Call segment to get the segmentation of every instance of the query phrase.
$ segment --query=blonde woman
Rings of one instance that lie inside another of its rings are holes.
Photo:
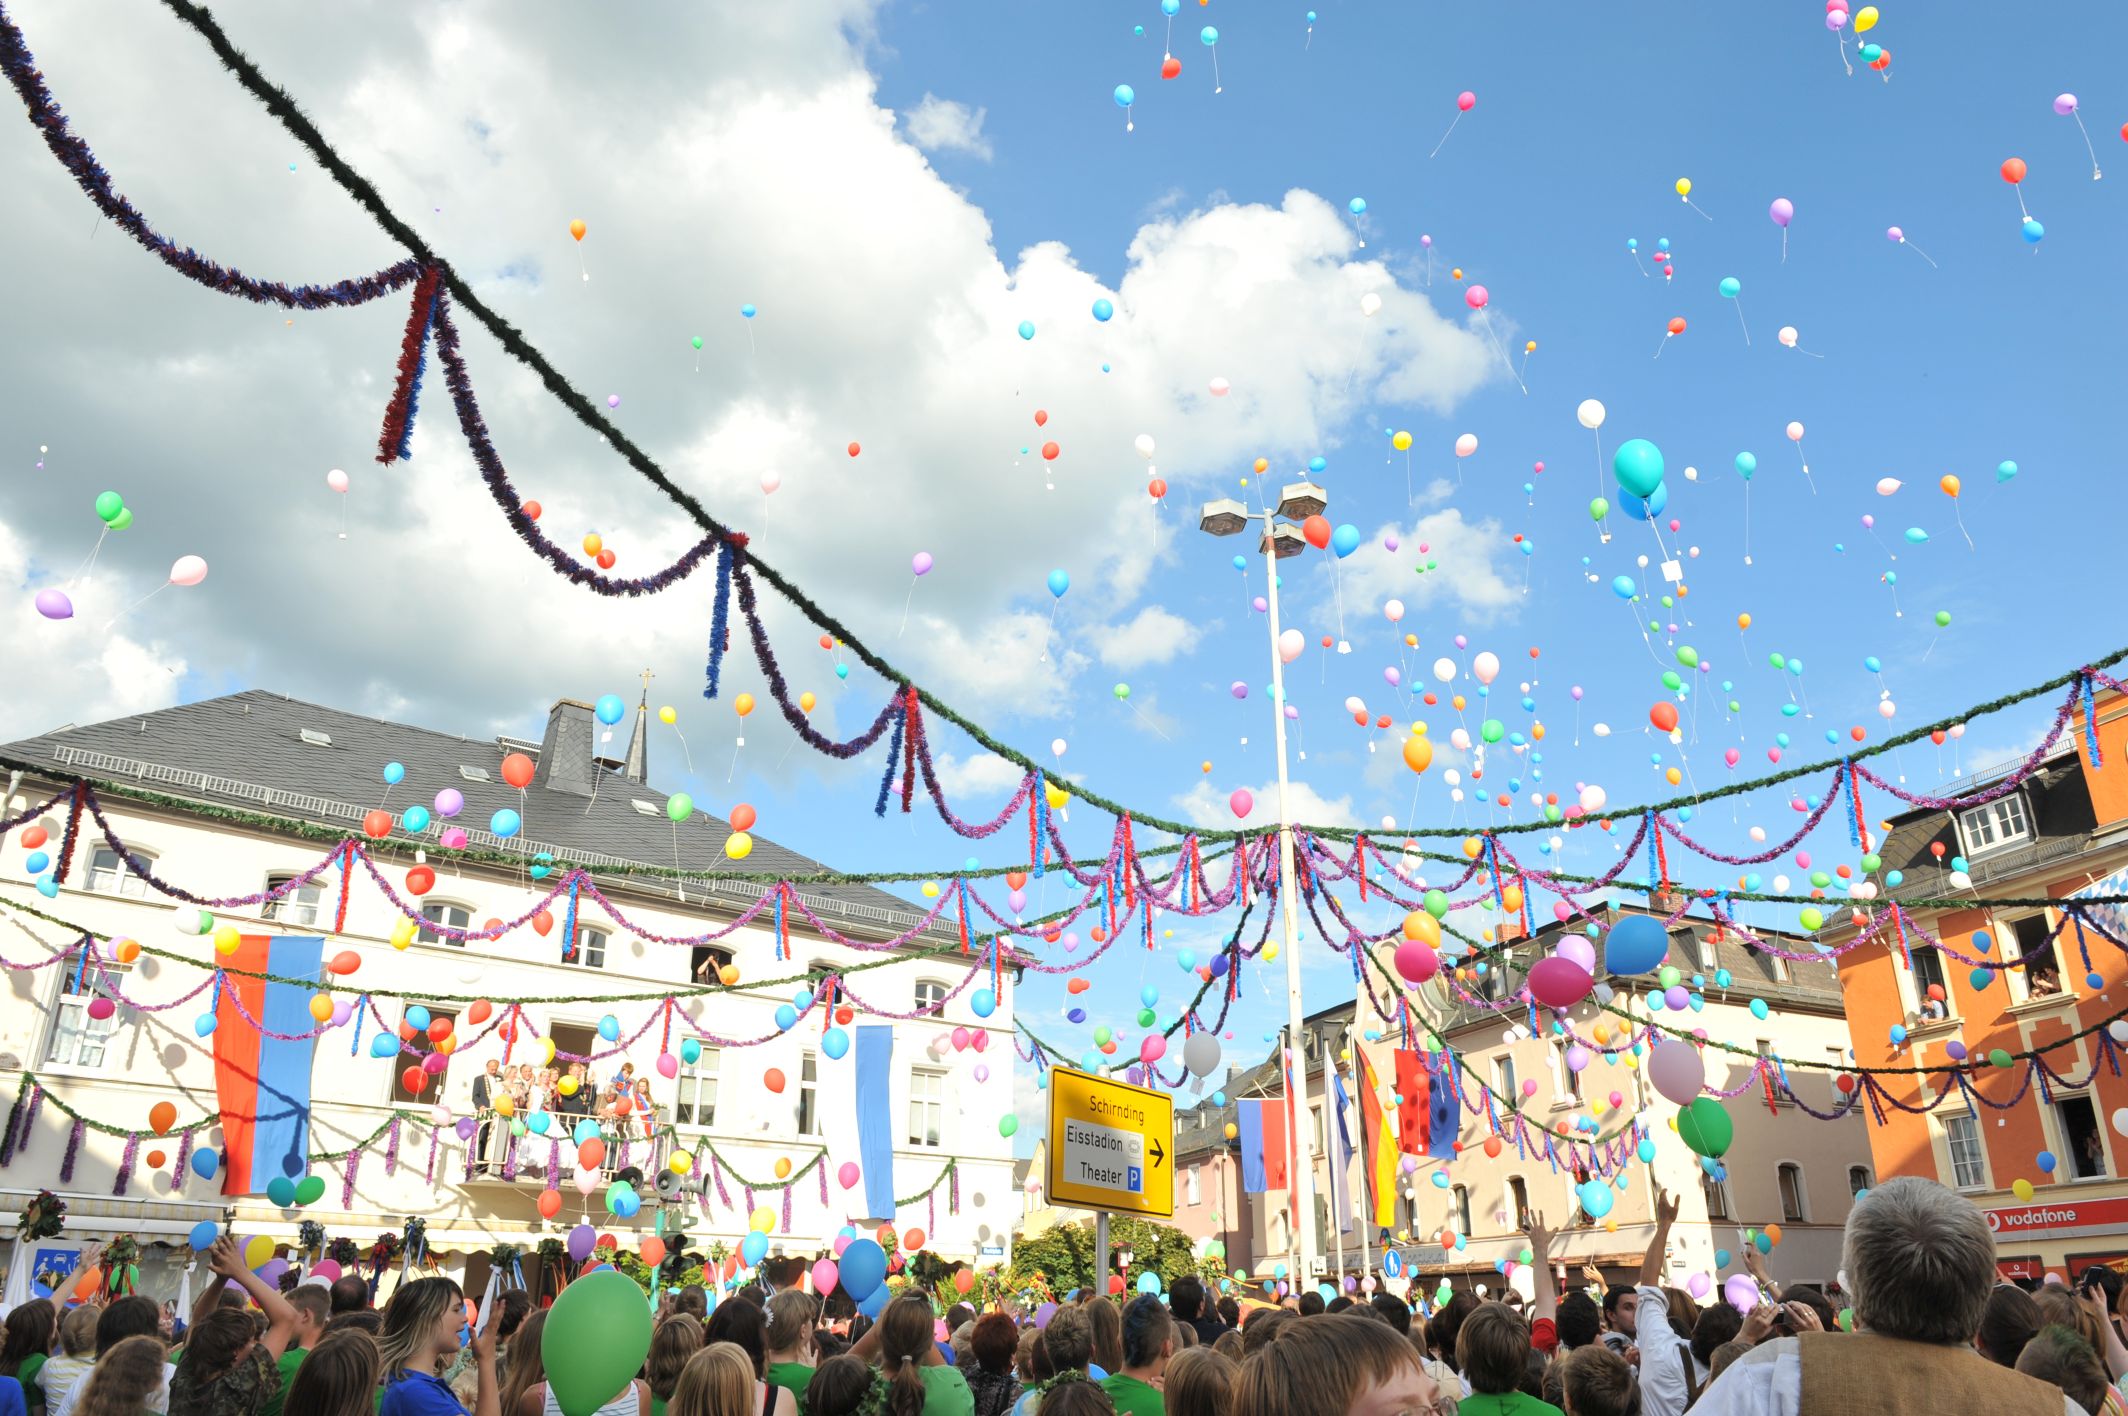
[[[667,1409],[669,1416],[756,1416],[763,1411],[763,1395],[771,1390],[788,1402],[788,1394],[755,1381],[752,1360],[735,1343],[714,1343],[695,1355],[684,1368]]]

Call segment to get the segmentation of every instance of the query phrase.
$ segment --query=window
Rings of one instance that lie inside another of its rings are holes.
[[[1769,1106],[1773,1107],[1788,1104],[1790,1099],[1782,1088],[1780,1070],[1775,1063],[1775,1053],[1770,1039],[1756,1039],[1756,1051],[1763,1064],[1760,1068],[1760,1086]]]
[[[407,1090],[402,1079],[409,1068],[419,1069],[419,1059],[413,1052],[403,1051],[395,1056],[390,1068],[389,1100],[391,1104],[431,1106],[442,1102],[441,1074],[424,1074],[422,1089],[418,1093]],[[432,1021],[439,1018],[456,1022],[456,1012],[431,1006],[429,1010]],[[428,1052],[427,1039],[417,1035],[424,1056]]]
[[[1493,1088],[1502,1103],[1512,1106],[1519,1102],[1520,1094],[1518,1089],[1514,1059],[1511,1055],[1503,1055],[1493,1059]]]
[[[2060,1096],[2055,1105],[2068,1155],[2065,1159],[2068,1172],[2078,1180],[2100,1178],[2106,1175],[2104,1143],[2093,1104],[2088,1096]],[[2057,1172],[2063,1168],[2062,1161],[2057,1161]]]
[[[2038,998],[2062,994],[2064,988],[2056,935],[2044,913],[2025,916],[2008,922],[2004,944],[2006,960],[2023,960],[2022,972],[2028,998]]]
[[[96,996],[117,999],[111,979],[101,971],[84,981],[80,967],[60,967],[60,991],[46,1059],[48,1063],[88,1069],[102,1069],[122,1020],[118,1003],[110,1016],[98,1020],[88,1014],[89,1005]],[[104,965],[110,974],[121,974],[126,970],[114,965]]]
[[[797,1108],[797,1129],[800,1136],[817,1136],[821,1135],[818,1101],[818,1069],[817,1054],[811,1051],[802,1053]]]
[[[1511,1176],[1507,1183],[1507,1211],[1506,1222],[1509,1230],[1519,1230],[1529,1214],[1529,1199],[1525,1179],[1520,1176]]]
[[[1848,1168],[1848,1180],[1851,1196],[1859,1197],[1863,1192],[1871,1187],[1871,1176],[1867,1166],[1853,1165]]]
[[[1701,1181],[1707,1214],[1709,1221],[1724,1220],[1730,1218],[1725,1183],[1702,1171]]]
[[[1201,1204],[1201,1185],[1198,1167],[1191,1167],[1184,1172],[1185,1205],[1194,1206]]]
[[[91,852],[87,885],[90,890],[135,898],[145,897],[148,892],[147,882],[131,870],[117,853],[107,846],[98,846]],[[130,853],[144,864],[152,862],[154,855],[136,850]]]
[[[1784,1162],[1777,1167],[1777,1174],[1783,1220],[1787,1222],[1802,1222],[1806,1219],[1804,1182],[1801,1167],[1793,1162]]]
[[[1325,1141],[1323,1109],[1319,1103],[1310,1107],[1312,1142],[1311,1156],[1327,1156]]]
[[[1921,1017],[1930,1020],[1948,1017],[1948,989],[1940,951],[1933,945],[1914,945],[1910,950],[1913,980],[1918,1010]],[[1937,991],[1932,998],[1931,989]]]
[[[682,1065],[677,1080],[677,1090],[674,1116],[675,1124],[710,1128],[715,1125],[718,1087],[719,1049],[704,1047],[697,1063]]]
[[[922,1013],[934,1012],[943,1007],[948,989],[944,983],[933,980],[921,980],[916,983],[914,991],[915,1011]]]
[[[1996,801],[1959,813],[1957,824],[1966,857],[1977,857],[2028,840],[2032,834],[2021,793],[2015,791]]]
[[[432,902],[423,903],[420,913],[423,919],[431,923],[462,930],[470,927],[470,912],[468,908],[446,902]],[[415,936],[419,942],[432,944],[440,942],[456,947],[464,947],[464,940],[439,934],[432,928],[422,927]]]
[[[594,928],[579,926],[576,946],[565,951],[563,962],[586,968],[603,968],[609,937],[606,932]]]
[[[1716,969],[1716,953],[1714,940],[1710,933],[1695,933],[1696,947],[1700,968],[1704,971],[1711,973]]]
[[[317,923],[325,891],[322,879],[314,878],[307,883],[295,886],[276,898],[267,900],[262,907],[262,918],[285,925],[309,926]],[[298,879],[294,873],[269,874],[266,880],[266,887],[269,893]]]
[[[1976,1119],[1969,1114],[1948,1116],[1944,1121],[1944,1129],[1953,1169],[1955,1187],[1962,1189],[1978,1189],[1986,1186],[1985,1159]]]
[[[944,1072],[917,1068],[910,1073],[908,1145],[935,1148],[940,1146],[944,1106]]]
[[[690,968],[691,977],[698,983],[719,982],[720,971],[733,963],[734,955],[730,949],[714,946],[697,946],[691,951]]]
[[[1548,1049],[1555,1087],[1556,1099],[1562,1106],[1570,1100],[1576,1102],[1582,1100],[1582,1086],[1580,1074],[1567,1065],[1565,1042],[1555,1041]]]
[[[1452,1213],[1451,1217],[1458,1233],[1468,1236],[1472,1231],[1470,1208],[1470,1200],[1468,1188],[1462,1185],[1454,1185],[1451,1190]]]

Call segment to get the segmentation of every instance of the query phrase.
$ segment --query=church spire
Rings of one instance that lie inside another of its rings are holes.
[[[647,668],[642,674],[643,688],[635,723],[622,770],[623,778],[640,784],[647,784],[647,694],[649,681],[653,675]]]

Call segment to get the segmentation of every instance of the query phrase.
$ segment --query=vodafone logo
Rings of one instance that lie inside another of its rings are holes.
[[[1991,1232],[1998,1235],[2027,1235],[2041,1233],[2109,1233],[2128,1230],[2128,1196],[2089,1199],[2072,1204],[2036,1205],[1983,1209],[1983,1215]]]
[[[1988,1226],[1992,1232],[2012,1232],[2063,1225],[2074,1225],[2078,1220],[2077,1212],[2073,1209],[2034,1208],[2029,1210],[2015,1211],[1990,1210],[1985,1212]]]

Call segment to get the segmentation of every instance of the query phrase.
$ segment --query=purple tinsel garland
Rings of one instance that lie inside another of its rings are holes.
[[[387,1128],[387,1142],[385,1160],[385,1173],[388,1178],[395,1177],[398,1167],[401,1133],[402,1117],[395,1113]]]
[[[356,1190],[357,1175],[362,1154],[360,1148],[350,1150],[346,1158],[341,1195],[342,1209],[350,1208],[353,1204]]]
[[[40,1114],[45,1094],[43,1087],[39,1084],[33,1086],[30,1094],[29,1103],[23,1118],[20,1136],[16,1144],[15,1153],[17,1157],[25,1154],[31,1141],[35,1124]]]
[[[194,1139],[194,1130],[189,1128],[180,1133],[175,1157],[171,1171],[173,1182],[173,1192],[182,1193],[189,1174],[188,1163]]]
[[[543,1188],[550,1191],[558,1190],[561,1170],[560,1142],[558,1137],[552,1137],[550,1141],[550,1149],[545,1169],[545,1183]]]
[[[432,1187],[434,1185],[440,1138],[440,1127],[431,1126],[427,1162],[425,1173],[425,1182]]]
[[[421,264],[410,258],[370,275],[323,286],[294,286],[251,278],[217,263],[156,233],[128,200],[114,191],[111,180],[86,143],[71,132],[64,114],[50,94],[21,33],[0,7],[0,64],[51,152],[104,216],[179,274],[211,289],[284,308],[310,310],[356,306],[389,294],[416,278]]]
[[[115,1196],[123,1197],[128,1191],[131,1175],[137,1160],[141,1139],[138,1134],[129,1134],[115,1176],[111,1193]]]
[[[59,1178],[63,1183],[72,1181],[79,1151],[86,1128],[86,1122],[77,1118],[72,1123],[59,1171]]]

